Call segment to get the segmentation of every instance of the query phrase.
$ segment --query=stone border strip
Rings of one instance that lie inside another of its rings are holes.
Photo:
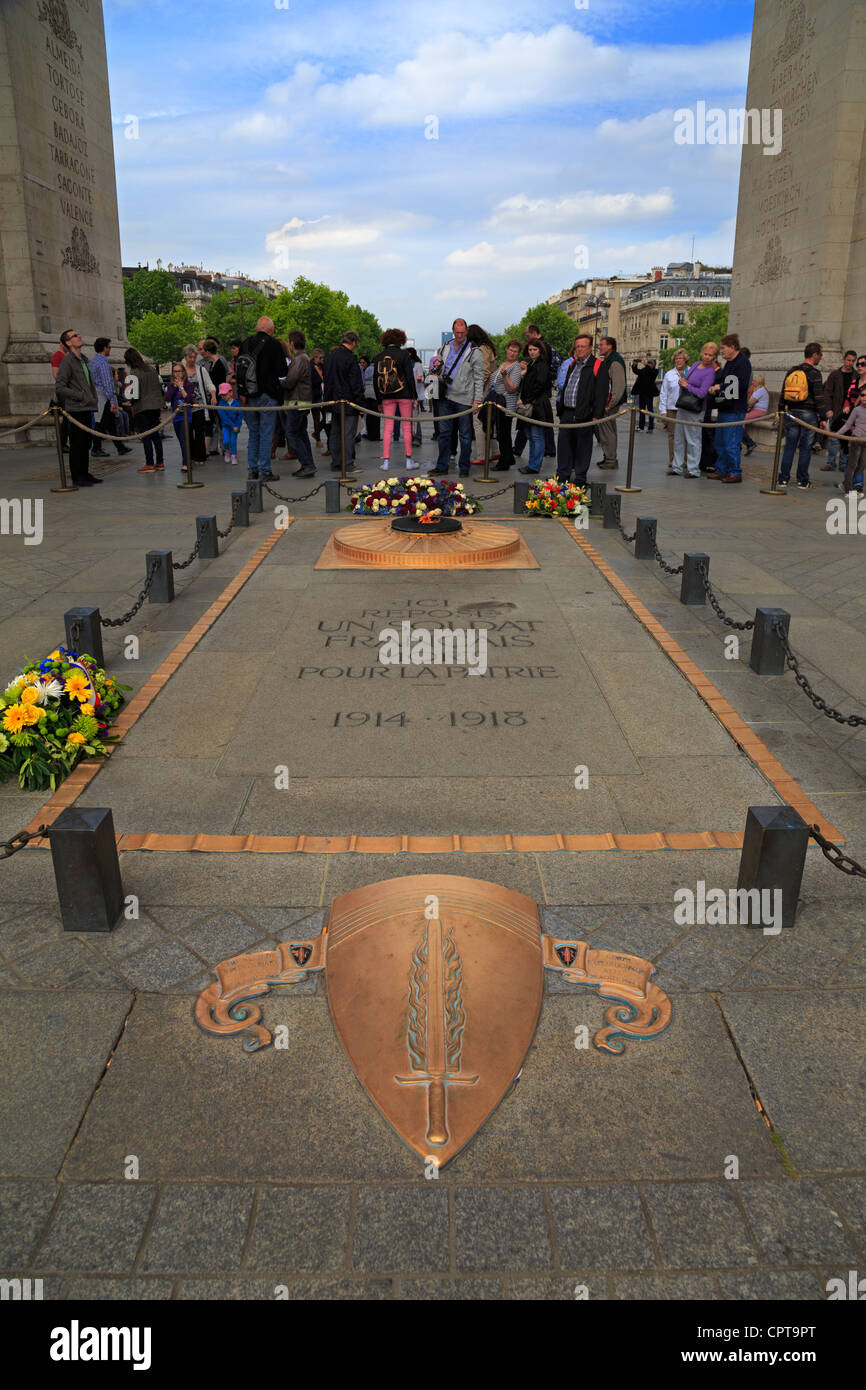
[[[200,640],[207,633],[276,544],[295,518],[289,517],[285,526],[275,530],[242,567],[238,573],[127,704],[123,706],[118,717],[111,726],[111,733],[120,741],[134,725]],[[104,765],[101,759],[83,760],[62,783],[33,819],[27,829],[30,834],[43,823],[51,824],[61,812],[75,802]],[[28,847],[47,848],[49,842],[44,838],[31,840]],[[118,744],[109,746],[109,754]]]
[[[780,763],[700,669],[594,548],[567,519],[561,517],[561,523],[573,539],[697,692],[735,742],[773,786],[785,803],[793,806],[808,824],[817,823],[823,835],[839,843],[846,843],[841,833],[823,817],[819,810]]]

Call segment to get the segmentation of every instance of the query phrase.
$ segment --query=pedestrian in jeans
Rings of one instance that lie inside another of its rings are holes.
[[[863,472],[866,461],[866,387],[859,392],[855,405],[840,428],[839,433],[855,436],[849,446],[847,469],[841,488],[846,494],[852,490],[862,493],[863,487]]]
[[[529,441],[529,452],[528,465],[519,470],[525,474],[539,474],[545,455],[545,425],[549,422],[552,426],[553,417],[550,398],[551,388],[551,372],[547,354],[541,342],[532,339],[527,346],[528,363],[519,391],[520,402],[531,407],[527,417]]]
[[[165,388],[165,403],[172,411],[172,421],[181,452],[181,473],[190,472],[190,464],[186,443],[188,430],[183,420],[191,421],[193,417],[192,407],[196,399],[197,387],[194,377],[189,378],[184,362],[172,364],[172,372],[171,383]]]
[[[452,326],[453,338],[441,351],[443,363],[440,379],[438,459],[436,467],[430,470],[431,474],[448,474],[451,455],[451,420],[441,418],[445,415],[460,415],[456,421],[459,437],[459,472],[462,477],[469,477],[473,436],[473,408],[480,408],[483,400],[484,361],[480,349],[471,343],[467,337],[468,327],[464,319],[456,318]]]
[[[817,367],[823,356],[822,344],[813,342],[806,345],[803,362],[785,374],[780,395],[780,407],[786,411],[785,428],[785,443],[777,486],[785,489],[789,483],[795,450],[798,451],[797,472],[797,485],[800,490],[810,490],[812,486],[809,475],[809,462],[815,437],[814,427],[832,417],[832,409],[827,406],[822,376]]]
[[[724,363],[719,380],[709,387],[709,394],[716,394],[719,423],[723,427],[716,430],[717,463],[715,469],[708,470],[707,476],[716,478],[723,483],[733,484],[742,482],[741,447],[743,428],[748,406],[748,389],[752,374],[750,360],[741,352],[738,334],[727,334],[721,338],[721,352]]]
[[[701,440],[702,428],[699,422],[700,412],[686,410],[677,404],[672,471],[679,476],[700,477]],[[715,364],[718,350],[715,342],[708,342],[702,347],[700,361],[692,365],[687,372],[679,377],[678,382],[681,391],[687,390],[701,401],[705,401],[716,376]]]
[[[250,479],[262,478],[270,482],[279,480],[279,475],[272,473],[271,464],[272,445],[276,421],[276,411],[272,408],[282,403],[283,395],[281,382],[286,375],[286,359],[279,342],[274,336],[274,324],[270,318],[263,316],[257,321],[255,334],[245,340],[235,364],[237,390],[243,405],[251,408],[246,415],[248,430],[248,475]]]
[[[282,387],[288,401],[312,403],[312,363],[306,352],[306,338],[302,330],[296,329],[288,334],[288,343],[291,354],[291,361]],[[300,467],[293,471],[293,476],[310,477],[317,472],[308,435],[308,412],[296,404],[286,410],[285,422],[286,443],[296,454]]]
[[[163,446],[159,431],[154,428],[159,424],[163,399],[162,380],[153,365],[145,360],[135,349],[131,348],[124,353],[124,360],[129,370],[129,381],[127,385],[128,400],[134,410],[134,426],[136,433],[155,430],[142,439],[146,463],[137,470],[142,473],[151,473],[164,470]]]
[[[494,465],[495,471],[506,471],[514,466],[515,459],[512,443],[512,416],[507,411],[514,412],[522,379],[522,370],[519,358],[522,344],[514,337],[507,343],[505,360],[491,377],[486,404],[482,410],[490,410],[502,405],[505,409],[495,409],[495,428],[500,456],[499,462]]]

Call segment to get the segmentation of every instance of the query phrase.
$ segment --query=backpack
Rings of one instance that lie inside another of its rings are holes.
[[[393,397],[403,389],[404,383],[398,370],[396,360],[389,353],[384,353],[377,359],[375,380],[377,393],[381,397]]]
[[[801,403],[807,400],[809,396],[809,383],[805,371],[800,367],[790,372],[785,381],[783,389],[783,398],[786,402]]]
[[[248,397],[254,397],[260,394],[260,390],[257,375],[257,359],[265,343],[259,343],[253,351],[249,352],[241,351],[235,361],[235,379],[237,392]]]

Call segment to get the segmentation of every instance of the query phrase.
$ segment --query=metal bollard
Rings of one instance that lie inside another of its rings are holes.
[[[772,608],[757,608],[755,615],[755,623],[749,660],[749,665],[757,674],[767,676],[783,674],[785,670],[785,656],[783,646],[773,629],[775,622],[780,622],[787,637],[791,615],[784,610]]]
[[[656,542],[657,519],[645,517],[637,517],[634,555],[636,559],[653,558],[653,547]]]
[[[247,482],[246,490],[248,503],[248,510],[249,514],[259,514],[263,512],[262,491],[262,485],[261,480],[251,479]]]
[[[67,807],[47,830],[64,930],[72,932],[111,932],[123,910],[124,900],[112,813],[108,808]]]
[[[250,523],[249,518],[248,495],[246,490],[232,492],[232,513],[234,517],[234,527],[248,527]]]
[[[196,536],[200,543],[199,550],[199,559],[219,558],[219,549],[216,516],[201,515],[196,518]]]
[[[513,510],[515,515],[526,515],[526,503],[529,495],[530,487],[530,483],[520,480],[515,480],[514,485]]]
[[[603,510],[603,529],[618,529],[621,523],[621,496],[617,493],[605,495]]]
[[[738,889],[779,890],[781,894],[781,927],[793,927],[810,835],[808,825],[791,805],[775,806],[753,806],[748,809],[738,880]]]
[[[148,595],[149,603],[171,603],[175,597],[174,578],[172,564],[172,551],[166,551],[149,551],[146,555],[146,577],[150,572],[151,564],[155,559],[158,563]]]
[[[604,482],[591,482],[590,487],[590,517],[601,517],[604,513],[604,504],[607,492],[607,484]]]
[[[67,611],[64,615],[65,638],[67,649],[92,656],[100,668],[105,666],[99,608],[78,607]]]
[[[684,553],[680,598],[680,602],[686,605],[693,606],[704,605],[706,601],[706,594],[701,573],[699,567],[704,565],[707,575],[709,570],[709,556],[702,552]]]
[[[325,480],[325,510],[327,514],[338,514],[341,510],[340,480],[336,478],[331,478]]]

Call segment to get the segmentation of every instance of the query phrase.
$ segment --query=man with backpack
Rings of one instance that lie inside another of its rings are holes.
[[[282,348],[274,336],[274,323],[269,317],[262,317],[257,321],[255,334],[245,340],[235,361],[236,389],[242,404],[254,408],[245,416],[248,427],[248,475],[250,479],[261,478],[269,482],[280,478],[271,472],[271,450],[276,421],[276,412],[272,409],[261,409],[282,404],[282,383],[288,368]]]
[[[598,463],[598,468],[613,469],[618,467],[617,453],[618,449],[616,416],[626,396],[627,388],[626,363],[617,350],[617,338],[603,337],[599,344],[599,356],[607,367],[609,379],[609,397],[603,418],[599,422],[597,429],[597,436],[603,451],[603,457]]]
[[[604,359],[593,354],[591,336],[582,333],[575,339],[572,359],[557,398],[557,413],[561,425],[581,424],[591,421],[598,423],[602,420],[607,405],[610,386],[609,369]],[[591,457],[593,441],[593,429],[586,427],[560,429],[557,450],[557,481],[567,483],[573,480],[579,486],[585,485]]]
[[[806,426],[818,426],[819,420],[828,421],[832,416],[832,409],[826,401],[822,375],[818,369],[823,353],[820,343],[813,342],[806,344],[803,363],[786,373],[780,393],[780,409],[786,410],[785,441],[777,487],[786,488],[789,481],[795,450],[799,449],[797,465],[797,485],[800,490],[809,490],[812,486],[809,475],[809,461],[815,437],[814,431]]]

